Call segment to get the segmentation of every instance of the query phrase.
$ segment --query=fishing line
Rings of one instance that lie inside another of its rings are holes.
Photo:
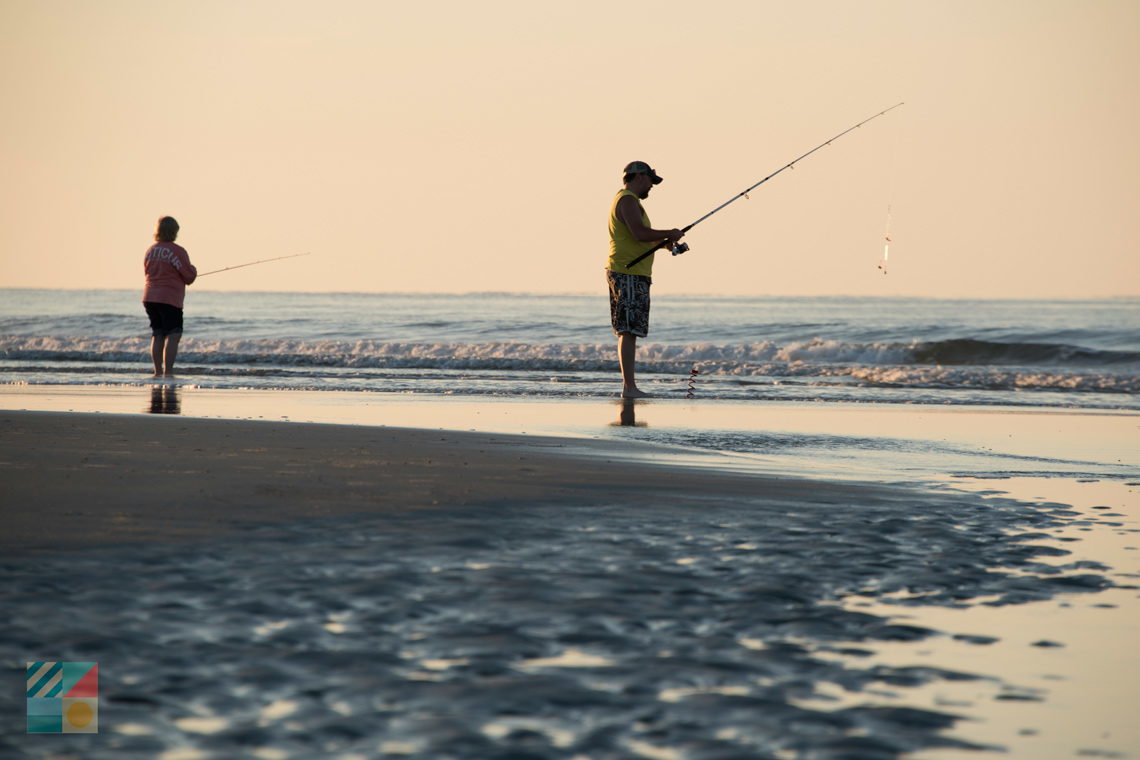
[[[311,254],[307,252],[305,253],[293,254],[250,262],[232,266],[199,274],[198,277],[200,277],[244,267],[285,259],[306,256]]]
[[[892,219],[892,205],[890,201],[894,195],[895,162],[897,140],[891,140],[889,144],[887,166],[887,192],[886,196],[888,200],[886,212],[886,218],[883,235],[884,241],[883,255],[878,266],[883,275],[888,275],[889,251],[892,240],[890,231]]]
[[[889,248],[891,241],[890,234],[891,212],[891,207],[888,203],[887,210],[887,214],[884,235],[884,250],[882,259],[878,267],[882,271],[883,275],[887,275],[887,269],[889,257]]]
[[[730,199],[682,229],[682,233],[686,233],[694,227],[735,201],[742,197],[748,198],[748,193],[787,169],[793,168],[795,164],[850,132],[904,104],[901,102],[862,121],[830,138],[739,193]],[[630,262],[627,267],[632,267],[654,252],[667,246],[669,241],[662,241]],[[678,243],[673,245],[672,250],[673,255],[678,255],[688,250],[688,244]]]

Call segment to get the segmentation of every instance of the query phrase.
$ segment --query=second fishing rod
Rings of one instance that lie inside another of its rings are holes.
[[[900,102],[848,128],[808,151],[737,194],[730,199],[682,229],[681,233],[686,233],[694,227],[742,197],[747,197],[750,192],[787,169],[792,168],[795,164],[850,132],[904,104]],[[627,268],[634,266],[650,255],[668,246],[668,240],[660,242],[637,257],[627,264]],[[676,256],[689,250],[688,244],[679,242],[672,245],[672,254]]]

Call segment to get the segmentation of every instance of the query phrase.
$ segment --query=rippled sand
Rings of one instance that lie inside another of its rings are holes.
[[[1106,564],[1072,558],[1057,532],[1082,517],[1064,504],[1032,503],[986,494],[753,475],[647,464],[621,455],[628,444],[573,444],[565,440],[281,423],[0,412],[6,526],[2,571],[6,617],[0,651],[9,663],[41,658],[100,662],[100,733],[96,738],[23,735],[21,701],[6,693],[0,749],[16,757],[152,758],[689,758],[892,758],[919,751],[996,749],[970,738],[969,724],[986,712],[982,704],[906,705],[908,690],[971,682],[1004,700],[1034,702],[1042,696],[946,661],[884,665],[873,656],[879,644],[951,637],[962,652],[995,644],[985,630],[948,631],[899,622],[891,609],[987,609],[1099,594],[1120,583]],[[1058,646],[1043,630],[1038,647]]]

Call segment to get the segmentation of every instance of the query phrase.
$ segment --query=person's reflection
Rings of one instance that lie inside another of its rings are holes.
[[[180,414],[180,402],[178,387],[166,385],[156,385],[151,388],[150,406],[146,411],[153,414]]]
[[[610,423],[611,426],[624,426],[647,427],[647,422],[637,422],[635,409],[637,402],[635,399],[624,399],[620,400],[621,408],[618,421]]]

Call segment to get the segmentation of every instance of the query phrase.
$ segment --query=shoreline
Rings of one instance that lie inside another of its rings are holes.
[[[51,440],[51,450],[20,446],[11,433],[3,437],[10,472],[106,475],[124,464],[166,472],[167,491],[204,495],[199,504],[226,504],[210,474],[228,471],[228,492],[246,494],[264,515],[272,514],[270,495],[287,491],[262,477],[252,490],[242,480],[239,461],[212,447],[220,443],[261,460],[274,459],[296,498],[305,477],[321,478],[320,468],[367,474],[360,487],[389,489],[381,509],[424,508],[440,502],[471,503],[496,497],[542,500],[652,501],[648,494],[716,493],[733,498],[749,498],[756,483],[791,500],[808,499],[810,489],[911,489],[1002,494],[1025,501],[1062,501],[1083,498],[1071,492],[1074,484],[1140,487],[1140,413],[1081,410],[937,407],[820,403],[693,403],[682,400],[475,398],[417,394],[202,389],[157,383],[148,387],[52,386],[0,386],[0,430],[12,428],[13,419],[38,420],[21,438],[34,444]],[[8,509],[25,499],[16,536],[30,536],[28,508],[63,481],[50,478],[40,485],[15,483]],[[391,468],[401,454],[421,464],[417,482],[434,482],[438,499],[399,485]],[[136,506],[163,496],[138,483],[126,492],[108,480],[95,488],[94,504],[130,494]],[[444,464],[449,458],[469,461],[474,471],[493,470],[496,477],[458,488]],[[366,509],[366,498],[357,492],[325,510],[339,515]],[[168,434],[186,462],[181,468],[165,468],[160,448]],[[296,499],[279,507],[282,516],[301,517],[317,513]],[[585,465],[602,474],[592,487],[572,474]],[[260,437],[278,442],[272,452],[256,441]],[[526,456],[542,467],[515,467]],[[738,440],[758,437],[759,444],[741,447]],[[67,524],[80,525],[88,518],[76,513]],[[310,435],[318,435],[325,448],[313,448]],[[519,452],[498,459],[492,450]]]
[[[428,393],[416,394],[355,391],[316,391],[202,388],[154,381],[137,386],[0,385],[0,410],[74,412],[193,418],[300,422],[544,436],[590,440],[625,440],[671,447],[677,456],[696,451],[708,463],[717,452],[728,457],[714,466],[783,473],[802,469],[812,477],[824,476],[810,461],[789,459],[773,438],[773,445],[750,452],[710,436],[694,445],[684,437],[711,433],[841,437],[827,443],[833,447],[853,443],[857,448],[838,458],[827,458],[825,450],[813,449],[808,458],[825,458],[841,477],[875,477],[898,467],[885,459],[860,468],[849,454],[874,455],[876,442],[940,441],[953,448],[989,452],[1030,460],[1079,460],[1119,466],[1125,477],[1140,476],[1140,412],[1121,410],[986,406],[784,401],[747,402],[656,397],[633,402],[604,397],[470,396]],[[942,480],[947,474],[927,465],[927,480]]]

